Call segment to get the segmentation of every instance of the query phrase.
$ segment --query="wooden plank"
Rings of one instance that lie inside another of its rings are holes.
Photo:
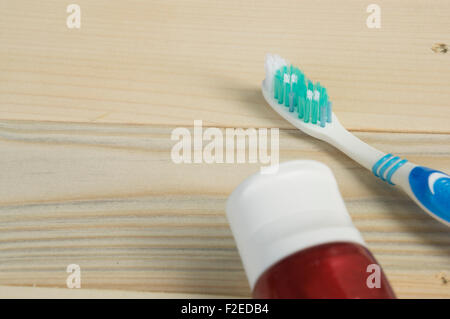
[[[62,299],[115,299],[177,299],[186,298],[193,299],[228,298],[226,299],[233,298],[233,296],[223,296],[207,295],[193,294],[161,293],[114,290],[79,289],[50,288],[34,287],[26,287],[0,286],[0,299]]]
[[[266,52],[279,53],[301,67],[312,78],[320,81],[328,88],[340,120],[349,129],[363,131],[449,133],[450,106],[450,53],[442,54],[432,51],[433,44],[440,42],[449,44],[450,6],[446,0],[438,0],[429,5],[429,0],[399,1],[377,1],[382,11],[381,29],[370,29],[366,27],[367,3],[355,0],[345,1],[298,2],[294,0],[268,1],[217,1],[197,0],[175,1],[139,1],[77,0],[82,10],[82,22],[80,31],[66,28],[66,3],[55,0],[40,2],[29,0],[0,2],[0,119],[85,122],[131,123],[189,125],[195,119],[202,119],[206,124],[218,126],[291,127],[267,107],[258,88],[264,76],[263,59]]]
[[[259,164],[174,164],[170,158],[170,151],[175,142],[169,139],[173,126],[155,126],[6,121],[0,124],[0,256],[0,285],[51,287],[65,288],[68,264],[79,264],[82,271],[82,287],[86,289],[103,289],[192,294],[227,295],[249,297],[249,289],[236,248],[225,217],[224,209],[227,196],[248,175],[259,170]],[[299,159],[314,159],[325,163],[333,170],[351,216],[378,260],[382,264],[399,297],[450,297],[450,286],[444,283],[450,274],[450,239],[448,228],[431,219],[403,193],[375,178],[367,171],[327,144],[313,139],[296,130],[280,130],[280,161]],[[358,137],[387,152],[393,152],[414,162],[450,172],[450,137],[445,134],[412,134],[359,132]]]

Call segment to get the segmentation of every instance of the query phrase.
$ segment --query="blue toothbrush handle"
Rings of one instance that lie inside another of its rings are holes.
[[[440,171],[421,166],[416,166],[410,170],[408,178],[409,184],[412,194],[415,198],[427,212],[448,225],[450,225],[450,176]]]
[[[411,163],[406,160],[391,154],[386,154],[379,157],[378,161],[373,164],[372,169],[373,174],[377,177],[391,185],[398,185],[428,213],[435,218],[450,227],[450,176],[443,172]]]

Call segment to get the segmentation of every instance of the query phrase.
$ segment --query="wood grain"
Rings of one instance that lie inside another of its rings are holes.
[[[259,164],[174,164],[170,159],[170,151],[175,142],[170,140],[172,127],[121,125],[2,121],[0,125],[0,141],[2,174],[0,178],[0,285],[51,287],[65,287],[66,267],[70,263],[80,264],[82,271],[82,287],[88,289],[116,289],[174,293],[249,296],[249,290],[239,257],[225,217],[225,201],[231,191],[248,175],[259,170]],[[295,130],[281,130],[280,135],[280,161],[307,158],[324,162],[333,170],[353,220],[384,269],[400,297],[450,297],[450,286],[442,281],[450,272],[450,235],[447,228],[430,218],[404,194],[376,179],[370,173],[327,144],[315,140]],[[357,133],[360,138],[387,152],[393,151],[410,160],[443,170],[450,171],[450,140],[448,135],[373,133]]]
[[[341,122],[349,129],[363,131],[449,133],[450,102],[450,54],[437,54],[431,50],[436,42],[450,43],[450,6],[446,0],[433,1],[433,6],[426,0],[402,1],[376,1],[382,9],[382,29],[370,29],[366,27],[367,3],[359,1],[305,1],[300,4],[297,0],[229,1],[187,0],[181,1],[141,1],[77,0],[82,10],[81,30],[67,29],[66,24],[66,3],[55,0],[44,1],[17,0],[0,2],[1,19],[0,26],[0,118],[11,119],[188,125],[195,119],[201,119],[211,126],[273,126],[289,128],[289,124],[262,106],[264,102],[259,91],[259,85],[264,77],[263,60],[265,52],[279,53],[303,69],[310,78],[321,81],[328,89]]]
[[[186,294],[170,293],[164,293],[142,292],[119,290],[80,289],[54,288],[30,287],[0,286],[0,299],[62,299],[128,299],[181,299],[186,298]],[[207,295],[193,294],[189,294],[189,298],[201,299],[220,298],[231,298],[234,296]]]
[[[96,288],[113,297],[140,290],[146,296],[228,296],[249,297],[249,288],[224,213],[225,200],[233,189],[248,175],[259,170],[259,164],[209,164],[175,165],[170,158],[170,133],[176,126],[192,126],[194,120],[202,120],[205,126],[226,127],[280,127],[280,161],[306,158],[322,161],[332,168],[354,221],[385,270],[399,297],[450,297],[450,237],[448,229],[428,217],[401,192],[386,185],[332,147],[296,131],[267,106],[258,88],[264,76],[263,61],[265,52],[280,53],[328,88],[339,120],[369,144],[421,164],[450,172],[450,52],[433,51],[437,43],[450,44],[450,5],[446,0],[376,1],[382,11],[381,29],[366,28],[367,3],[356,0],[334,1],[263,0],[259,1],[156,0],[148,1],[76,0],[82,10],[81,30],[67,29],[65,1],[0,0],[0,228],[0,297],[39,294],[53,296],[55,292],[38,287],[65,287],[67,264],[76,263],[81,266],[84,296],[97,296]]]

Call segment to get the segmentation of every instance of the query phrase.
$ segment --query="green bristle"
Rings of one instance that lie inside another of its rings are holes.
[[[311,119],[312,103],[312,99],[309,99],[306,95],[305,113],[304,120],[306,123],[310,121]],[[307,89],[306,93],[307,95],[307,91],[313,91],[314,89],[314,87],[312,81],[308,80],[307,81]]]
[[[279,87],[278,102],[279,104],[283,104],[284,98],[284,87],[282,83]]]
[[[289,95],[291,87],[290,83],[285,83],[285,93],[284,102],[285,100],[284,104],[285,106],[289,106]]]
[[[307,83],[308,81],[307,86],[307,91],[315,92],[314,91],[314,86],[312,82],[313,81],[308,80]],[[312,97],[313,99],[314,95],[314,93]]]
[[[312,111],[311,109],[311,121],[313,124],[317,124],[319,108],[319,101],[315,99],[316,92],[320,92],[321,87],[319,82],[316,82],[313,88]]]
[[[291,78],[292,66],[288,67],[290,68],[285,67],[286,72],[285,73],[283,77],[287,76],[286,77],[288,78],[288,82],[285,82],[284,85],[284,104],[285,106],[289,106],[289,96],[291,89]],[[284,78],[283,79],[284,82]]]
[[[327,105],[328,95],[327,97],[327,92],[325,87],[323,87],[321,88],[320,99],[320,104],[321,106],[325,106]]]
[[[283,83],[281,82],[280,81],[279,88],[278,99],[278,103],[281,104],[283,103],[284,89]]]
[[[317,90],[320,94],[321,91],[321,87],[322,89],[320,82],[316,82],[315,85],[315,90]]]
[[[284,91],[285,87],[284,82],[284,76],[286,72],[287,69],[285,65],[281,71],[281,80],[279,93],[278,98],[278,102],[279,104],[283,104],[284,98]]]
[[[273,81],[274,87],[274,99],[278,100],[279,82],[279,76],[280,72],[278,71],[277,71],[275,76],[274,77]]]
[[[293,102],[294,107],[298,105],[297,101],[298,95],[297,89],[298,85],[298,83],[296,82],[292,82],[291,85],[291,93],[292,91],[294,95]],[[297,69],[295,68],[293,68],[293,73],[291,74],[295,75],[296,78],[297,76],[297,80],[298,82],[298,76]],[[292,75],[291,76],[292,78]]]
[[[283,104],[284,98],[284,86],[283,82],[281,82],[280,87],[280,89],[278,93],[278,104]]]
[[[320,125],[321,127],[325,127],[326,123],[326,106],[324,105],[320,105],[319,108],[319,117]]]
[[[299,97],[298,102],[298,118],[302,119],[304,117],[305,107],[305,102],[303,98],[301,97]]]
[[[320,101],[321,108],[325,108],[326,109],[328,102],[328,98],[326,90],[324,90],[326,89],[322,90],[321,98],[320,100],[321,102]],[[325,110],[325,120],[327,117],[327,113]]]
[[[327,91],[319,82],[314,83],[305,77],[304,73],[297,67],[291,65],[289,66],[284,66],[277,70],[274,77],[274,99],[278,101],[278,103],[289,107],[289,112],[297,112],[298,119],[302,119],[306,123],[318,124],[324,128],[325,123],[331,123],[331,116]],[[312,92],[312,99],[308,99],[307,94],[308,90]],[[314,98],[316,90],[319,95],[319,100]],[[290,82],[284,82],[285,74],[289,81]],[[297,81],[292,81],[293,77]]]
[[[294,104],[295,106],[299,106],[298,102],[299,98],[299,96],[302,96],[301,91],[302,93],[302,88],[304,85],[304,77],[301,71],[297,68],[295,68],[295,74],[297,78],[297,82],[295,84],[295,93]]]
[[[310,118],[311,102],[311,100],[307,99],[303,101],[305,102],[304,116],[304,122],[307,123],[309,122]]]
[[[318,105],[317,101],[313,99],[311,103],[312,107],[311,108],[311,121],[314,125],[315,124],[317,123]]]
[[[303,96],[303,94],[305,91],[305,80],[304,75],[299,69],[298,74],[298,82],[297,80],[298,85],[297,86],[298,90],[298,94],[301,96]]]
[[[291,87],[292,89],[291,91],[294,95],[293,103],[294,107],[298,105],[297,100],[298,96],[297,87],[297,83],[293,82]]]

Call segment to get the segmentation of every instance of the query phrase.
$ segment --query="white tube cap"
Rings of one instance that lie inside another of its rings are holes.
[[[321,244],[333,242],[352,242],[366,246],[359,232],[353,225],[342,198],[331,170],[325,165],[316,161],[304,160],[282,163],[275,174],[265,174],[257,173],[244,180],[233,192],[228,199],[226,208],[227,216],[252,290],[256,282],[263,272],[282,259],[300,250]]]

